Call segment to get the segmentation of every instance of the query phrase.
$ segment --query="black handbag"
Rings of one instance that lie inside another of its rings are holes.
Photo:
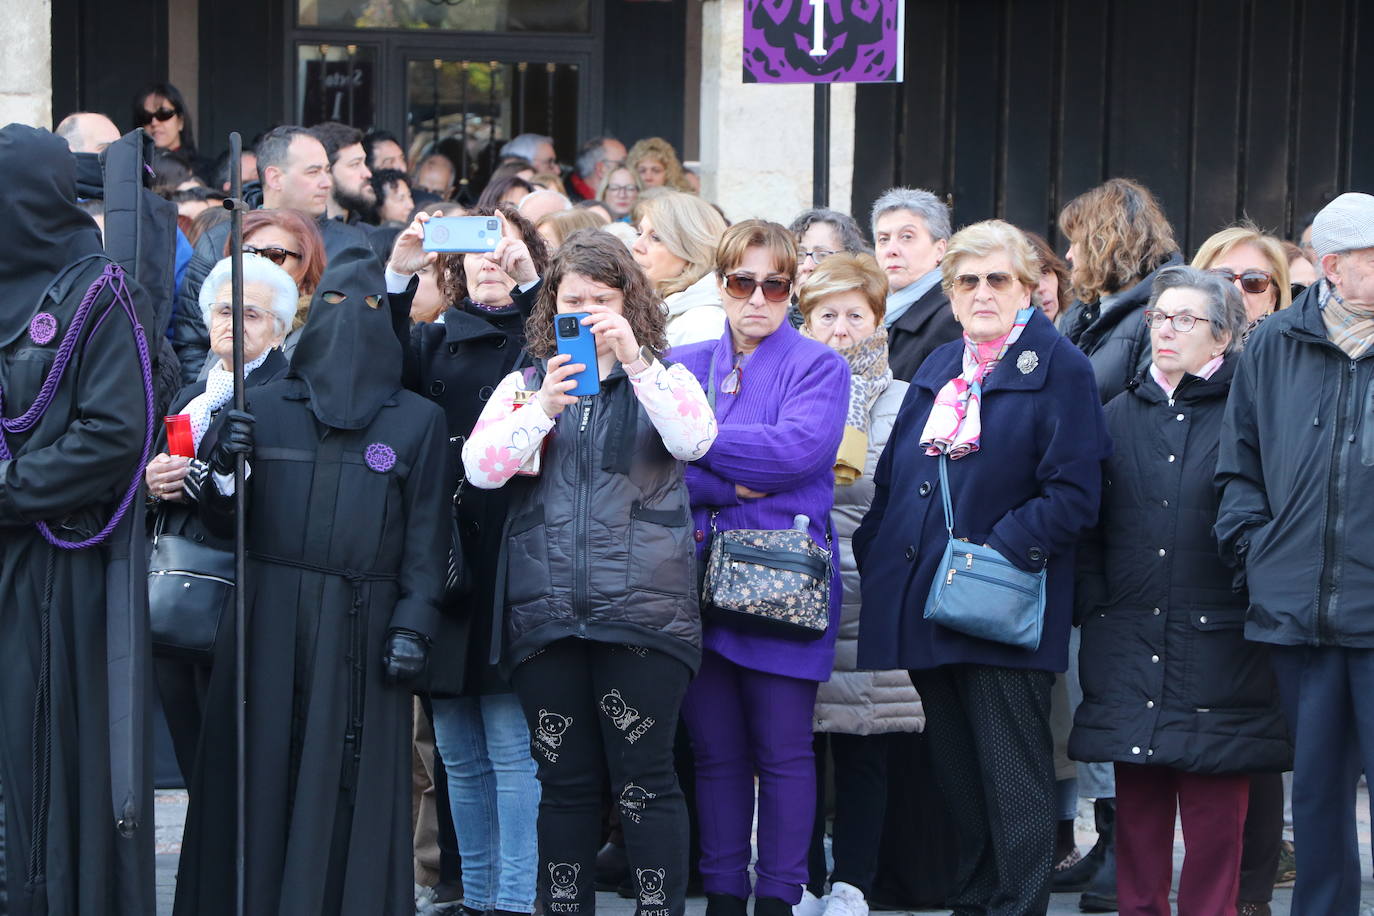
[[[161,531],[163,522],[160,517],[149,560],[148,579],[148,596],[151,639],[157,654],[175,656],[207,664],[212,659],[221,616],[234,597],[234,554],[186,537],[166,534]]]

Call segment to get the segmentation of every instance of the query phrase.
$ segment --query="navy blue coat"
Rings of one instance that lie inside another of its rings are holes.
[[[984,385],[981,412],[983,431],[979,452],[948,463],[956,536],[993,546],[1015,565],[1030,571],[1047,568],[1046,620],[1040,648],[1033,652],[963,635],[925,621],[922,610],[947,539],[939,490],[938,458],[926,456],[918,442],[938,390],[961,371],[963,340],[936,348],[914,377],[875,475],[876,492],[871,508],[852,539],[863,592],[858,665],[864,669],[927,669],[947,664],[970,663],[1048,671],[1065,671],[1073,604],[1075,546],[1082,532],[1096,523],[1101,489],[1102,462],[1112,453],[1091,363],[1038,310]]]

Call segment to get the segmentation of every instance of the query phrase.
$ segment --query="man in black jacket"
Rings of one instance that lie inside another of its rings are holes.
[[[889,363],[895,378],[908,382],[927,356],[940,345],[958,339],[962,332],[942,287],[939,266],[951,233],[949,209],[932,192],[901,187],[888,190],[875,202],[872,212],[872,225],[877,257],[890,284],[884,320],[889,332]]]
[[[369,238],[361,228],[327,218],[327,210],[333,185],[326,150],[322,143],[306,128],[288,125],[275,128],[262,136],[255,149],[260,186],[244,188],[244,198],[262,209],[297,209],[315,218],[320,228],[328,259],[350,247],[369,244]],[[183,384],[189,384],[208,372],[208,332],[203,323],[199,306],[200,287],[212,267],[225,256],[225,245],[230,233],[229,222],[224,222],[206,231],[197,242],[178,299],[174,321],[173,344],[181,363]]]
[[[1359,912],[1361,875],[1354,820],[1356,782],[1361,770],[1374,774],[1374,708],[1367,700],[1374,688],[1374,511],[1374,358],[1374,196],[1347,192],[1317,214],[1311,238],[1324,274],[1289,307],[1268,319],[1252,333],[1236,371],[1221,437],[1216,479],[1223,492],[1215,530],[1224,555],[1236,565],[1250,591],[1245,637],[1268,644],[1295,746],[1293,809],[1298,869],[1292,912],[1342,916]]]

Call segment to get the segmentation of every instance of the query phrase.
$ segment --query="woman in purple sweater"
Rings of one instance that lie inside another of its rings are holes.
[[[784,320],[796,267],[796,249],[790,232],[776,224],[752,219],[727,229],[719,244],[714,264],[728,325],[720,340],[674,349],[670,358],[688,368],[708,391],[714,382],[719,433],[710,451],[686,468],[699,552],[709,549],[712,511],[716,529],[790,529],[797,515],[809,517],[809,534],[824,546],[834,487],[833,466],[846,419],[850,373],[846,361],[825,345],[803,337]],[[743,916],[752,887],[748,874],[757,776],[759,812],[754,916],[790,916],[807,880],[807,855],[815,802],[811,717],[818,683],[830,676],[842,592],[837,567],[832,575],[829,631],[818,641],[800,642],[738,629],[713,619],[703,625],[704,656],[698,676],[689,688],[683,710],[696,758],[702,875],[709,916]]]

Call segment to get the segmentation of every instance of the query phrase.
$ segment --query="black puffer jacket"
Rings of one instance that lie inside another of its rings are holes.
[[[1107,463],[1099,526],[1079,551],[1078,612],[1083,635],[1079,666],[1085,699],[1077,712],[1068,752],[1074,759],[1162,765],[1197,773],[1280,771],[1291,766],[1291,748],[1265,646],[1244,639],[1245,596],[1232,590],[1232,571],[1221,561],[1212,529],[1219,499],[1213,484],[1224,409],[1234,369],[1234,356],[1209,380],[1186,375],[1170,400],[1147,372],[1107,406],[1106,417],[1116,450]]]
[[[1185,264],[1182,255],[1175,251],[1152,272],[1133,286],[1113,296],[1105,306],[1101,303],[1076,303],[1059,324],[1068,338],[1087,355],[1092,363],[1100,395],[1105,405],[1125,389],[1126,385],[1150,364],[1149,334],[1141,316],[1149,300],[1152,284],[1160,270]]]
[[[583,398],[563,411],[545,443],[542,474],[532,480],[517,477],[505,486],[513,492],[503,557],[505,625],[504,663],[509,668],[555,640],[573,637],[652,648],[681,660],[695,672],[701,657],[701,627],[696,580],[695,545],[683,463],[670,455],[620,366],[603,380],[601,395]],[[543,378],[533,369],[525,387],[535,389]]]

